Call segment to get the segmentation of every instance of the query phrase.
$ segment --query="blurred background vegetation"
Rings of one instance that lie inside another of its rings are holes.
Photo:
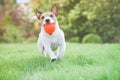
[[[120,0],[0,0],[0,42],[3,43],[7,43],[22,42],[20,43],[29,42],[36,42],[37,40],[38,35],[40,31],[39,25],[37,21],[33,21],[32,18],[35,14],[37,8],[40,12],[50,11],[53,4],[57,4],[58,10],[59,15],[57,16],[60,26],[64,32],[65,33],[66,41],[72,42],[89,43],[119,43],[120,41]]]

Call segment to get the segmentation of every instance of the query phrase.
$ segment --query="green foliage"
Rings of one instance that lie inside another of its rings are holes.
[[[27,40],[23,42],[27,43],[32,43],[37,42],[37,37],[35,36],[31,37],[30,37],[26,39]]]
[[[2,37],[5,42],[13,42],[11,43],[16,42],[23,42],[24,37],[23,39],[22,35],[20,31],[16,26],[12,25],[9,25],[5,26],[5,30],[4,28],[5,31]]]
[[[69,42],[79,42],[79,37],[73,37],[67,40]]]
[[[31,0],[30,7],[32,7],[34,12],[36,12],[36,9],[42,12],[50,11],[53,4],[56,4],[58,8],[58,14],[57,18],[59,22],[60,26],[65,33],[66,39],[66,40],[71,41],[71,40],[73,41],[82,42],[83,37],[88,34],[91,33],[97,34],[101,36],[101,38],[105,44],[106,42],[113,43],[120,42],[120,22],[120,0],[39,0],[37,1],[39,2],[35,3],[32,1]],[[30,17],[26,15],[24,16],[17,16],[21,18],[24,17],[25,20],[27,20],[27,21],[21,21],[20,19],[16,20],[18,18],[14,17],[16,15],[18,15],[14,12],[17,10],[13,10],[11,14],[13,14],[13,20],[15,21],[11,21],[10,17],[11,18],[12,16],[9,15],[8,11],[6,11],[5,19],[5,23],[8,24],[12,24],[12,26],[15,22],[20,24],[23,33],[29,33],[30,30],[34,35],[35,31],[32,24],[27,23],[28,20],[26,19]],[[10,12],[12,9],[13,8],[10,8]],[[32,16],[33,13],[30,12]],[[77,39],[75,38],[74,40],[74,37],[77,37]],[[20,11],[19,13],[21,13]],[[29,11],[28,12],[29,14]]]
[[[73,6],[72,10],[71,8],[68,14],[69,24],[71,24],[71,28],[74,30],[77,30],[77,34],[75,35],[77,35],[81,38],[87,34],[92,32],[93,33],[100,34],[98,35],[102,36],[103,42],[119,42],[119,40],[120,40],[118,35],[120,35],[120,34],[118,30],[120,29],[119,25],[120,26],[119,22],[120,20],[120,14],[119,16],[120,12],[120,6],[119,8],[120,1],[118,0],[110,0],[112,1],[106,0],[99,0],[93,1],[95,0],[90,0],[84,1],[86,0],[79,0],[81,1],[77,3],[74,5],[70,5]],[[86,25],[87,23],[87,27]],[[78,35],[79,34],[81,35]]]
[[[101,37],[95,34],[89,34],[85,36],[82,41],[84,43],[101,43],[102,42]]]
[[[4,20],[6,24],[13,24],[10,14],[7,12],[5,14]]]
[[[71,43],[67,43],[67,46],[66,51],[64,57],[61,61],[56,61],[52,63],[50,62],[50,58],[41,56],[37,47],[35,42],[35,44],[1,44],[0,47],[0,80],[120,80],[120,48],[119,44],[83,44]]]

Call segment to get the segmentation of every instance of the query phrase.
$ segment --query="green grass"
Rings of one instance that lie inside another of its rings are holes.
[[[51,63],[49,57],[42,57],[38,50],[37,45],[35,44],[0,44],[0,80],[120,80],[120,44],[83,44],[71,43],[67,43],[67,47],[66,50],[65,55],[62,61],[58,61]]]

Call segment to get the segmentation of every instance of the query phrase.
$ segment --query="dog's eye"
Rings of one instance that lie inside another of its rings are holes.
[[[44,19],[44,16],[42,16],[41,19]]]
[[[51,17],[55,16],[51,14],[50,17]]]

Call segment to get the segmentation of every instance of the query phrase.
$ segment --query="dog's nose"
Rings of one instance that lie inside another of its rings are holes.
[[[47,19],[44,21],[49,22],[50,22],[50,19]]]

